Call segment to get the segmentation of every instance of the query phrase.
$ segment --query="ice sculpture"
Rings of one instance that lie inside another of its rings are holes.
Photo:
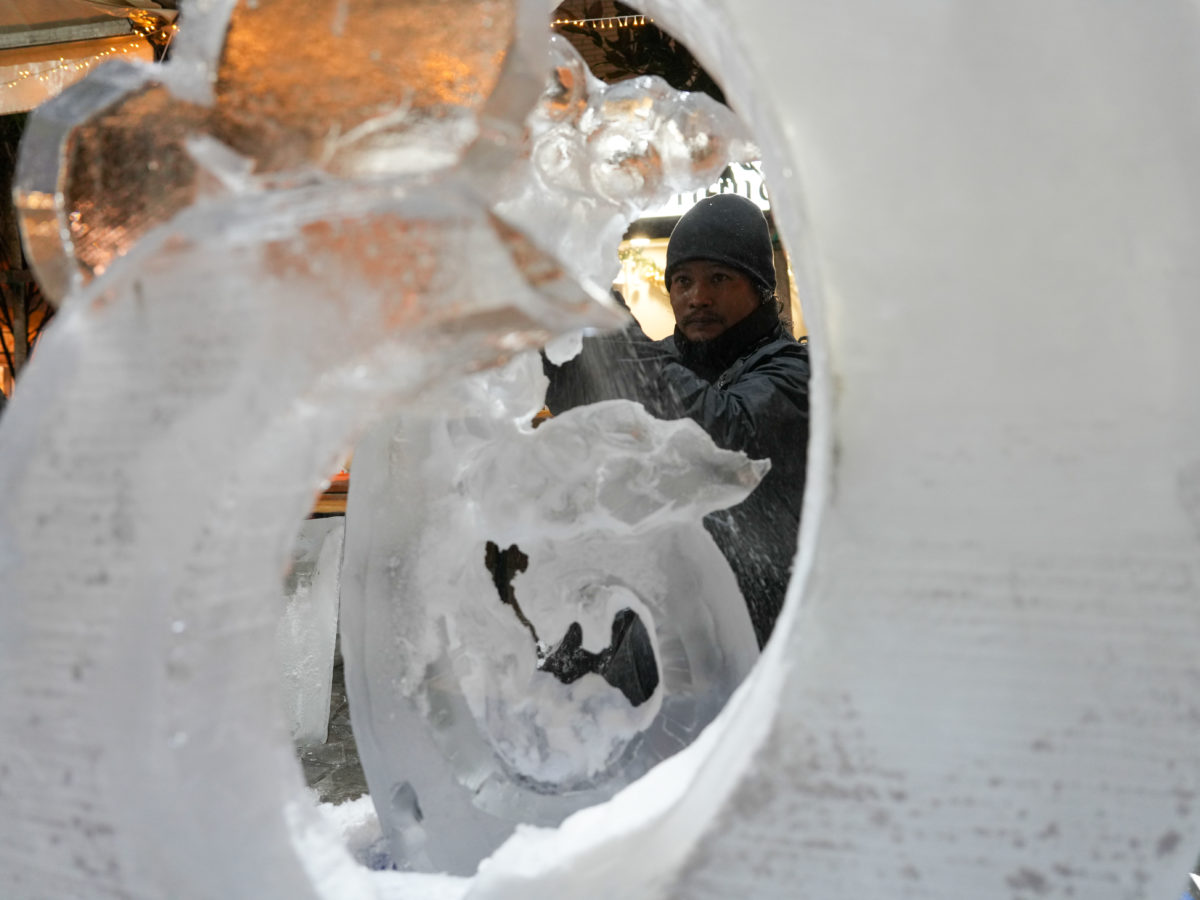
[[[0,882],[7,896],[473,897],[929,897],[1179,897],[1200,842],[1200,768],[1195,751],[1200,592],[1196,570],[1199,321],[1194,160],[1200,157],[1200,118],[1194,98],[1200,29],[1191,0],[1138,4],[980,0],[969,5],[647,0],[643,10],[684,39],[721,82],[762,146],[776,219],[798,263],[817,368],[805,531],[792,596],[760,665],[701,740],[603,804],[573,815],[558,829],[521,829],[470,881],[363,874],[296,805],[285,730],[261,688],[271,629],[249,595],[267,597],[331,441],[371,371],[345,367],[340,386],[286,409],[295,428],[268,441],[261,390],[291,396],[307,351],[254,369],[275,324],[316,353],[333,351],[303,324],[316,305],[293,302],[271,322],[237,319],[254,307],[201,287],[227,263],[160,270],[127,301],[115,285],[70,299],[0,423],[0,669]],[[151,378],[122,366],[156,341],[117,335],[156,314],[167,336]],[[215,28],[172,64],[207,65],[198,47],[220,48]],[[144,728],[164,709],[191,730]],[[237,373],[204,361],[227,344]],[[192,304],[150,304],[183,288]],[[213,382],[241,380],[242,400]],[[162,616],[185,600],[195,616]],[[122,433],[135,418],[148,439]]]
[[[211,0],[186,8],[171,66],[114,67],[39,111],[31,123],[28,143],[42,149],[24,155],[17,200],[23,214],[27,252],[44,287],[54,299],[89,281],[151,229],[213,190],[250,177],[285,184],[323,172],[341,176],[391,175],[444,168],[458,159],[480,132],[480,126],[511,132],[538,89],[541,67],[522,68],[542,47],[518,46],[538,20],[530,8],[508,0],[324,0],[314,3],[297,0]],[[187,146],[197,135],[214,135],[239,164],[215,172]],[[509,76],[503,102],[513,108],[494,111],[489,104],[505,59]],[[464,30],[461,21],[487,22],[486,28]]]
[[[607,85],[592,75],[583,59],[564,37],[554,35],[550,41],[551,79],[529,121],[529,155],[514,166],[496,201],[497,213],[523,224],[530,234],[561,247],[582,269],[603,284],[612,283],[619,269],[617,247],[630,222],[640,213],[675,194],[714,183],[728,164],[758,159],[759,151],[747,136],[745,127],[729,109],[702,93],[677,92],[659,77],[643,76]]]
[[[683,747],[714,717],[759,655],[731,570],[699,521],[704,514],[740,502],[758,482],[767,465],[717,448],[696,423],[656,421],[638,405],[621,400],[572,411],[533,430],[529,424],[546,387],[539,360],[518,358],[504,373],[474,380],[458,407],[473,415],[450,419],[406,414],[380,428],[357,450],[348,508],[342,631],[351,709],[369,786],[398,866],[467,875],[519,823],[556,824],[567,814],[604,799]]]
[[[327,735],[338,618],[340,575],[344,522],[338,517],[310,520],[303,525],[292,552],[293,560],[285,582],[276,636],[277,661],[280,668],[285,709],[289,717],[292,739],[301,746],[324,743]]]
[[[436,396],[436,386],[545,339],[544,321],[574,328],[589,311],[549,265],[539,269],[533,247],[482,211],[446,192],[401,198],[320,184],[284,195],[235,197],[187,212],[148,236],[85,291],[71,296],[6,412],[0,443],[5,504],[0,513],[0,574],[13,604],[4,606],[0,657],[43,684],[38,693],[0,696],[5,736],[0,773],[11,828],[34,833],[49,860],[80,858],[67,883],[91,885],[91,871],[111,871],[114,882],[156,885],[150,894],[186,896],[180,884],[218,885],[212,893],[305,896],[296,848],[282,827],[286,810],[290,829],[306,830],[299,776],[274,682],[272,647],[280,577],[293,536],[321,478],[337,464],[354,429],[381,407]],[[36,813],[63,778],[98,797],[99,818],[84,831]],[[256,845],[272,860],[251,874],[236,866],[211,868],[190,849],[202,845],[230,859]],[[436,247],[464,244],[489,273],[486,283]],[[56,764],[31,770],[21,760],[26,746],[62,746]],[[189,810],[188,823],[172,834],[146,824],[174,818],[177,809]],[[108,834],[145,837],[133,858]],[[54,534],[87,551],[64,561]],[[237,828],[222,820],[235,797],[244,815]],[[111,691],[119,711],[95,702],[95,692]],[[280,831],[258,834],[262,821],[278,821]],[[542,272],[537,293],[525,280],[531,271]],[[56,424],[49,434],[36,426],[48,414]],[[151,691],[143,704],[115,700]],[[2,868],[27,865],[8,857]]]

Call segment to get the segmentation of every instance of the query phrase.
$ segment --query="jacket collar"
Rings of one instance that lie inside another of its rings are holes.
[[[723,371],[752,349],[767,339],[778,337],[782,330],[777,308],[773,302],[758,307],[745,318],[735,324],[712,340],[704,341],[692,341],[686,338],[677,326],[673,338],[682,362],[690,368],[709,371],[715,374]]]

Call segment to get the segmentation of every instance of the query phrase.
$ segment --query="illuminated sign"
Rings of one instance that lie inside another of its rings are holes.
[[[642,213],[642,218],[668,217],[678,217],[685,213],[701,199],[721,193],[736,193],[754,202],[765,211],[770,209],[768,195],[761,171],[761,163],[756,162],[747,164],[735,163],[728,167],[733,176],[732,184],[728,181],[714,183],[706,189],[677,194],[660,206],[649,209]]]

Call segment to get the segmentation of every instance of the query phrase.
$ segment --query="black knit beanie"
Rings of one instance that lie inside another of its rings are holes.
[[[681,264],[693,260],[709,260],[725,264],[743,271],[759,286],[775,291],[776,277],[769,229],[764,215],[753,202],[736,194],[719,194],[701,200],[680,219],[672,231],[667,250],[665,279],[668,290],[674,269]]]

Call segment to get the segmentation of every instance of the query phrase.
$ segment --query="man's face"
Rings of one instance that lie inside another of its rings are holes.
[[[753,283],[746,274],[735,268],[708,260],[694,260],[680,265],[673,271],[668,287],[672,308],[678,327],[685,337],[692,341],[711,340],[745,318],[760,305],[760,297]]]

